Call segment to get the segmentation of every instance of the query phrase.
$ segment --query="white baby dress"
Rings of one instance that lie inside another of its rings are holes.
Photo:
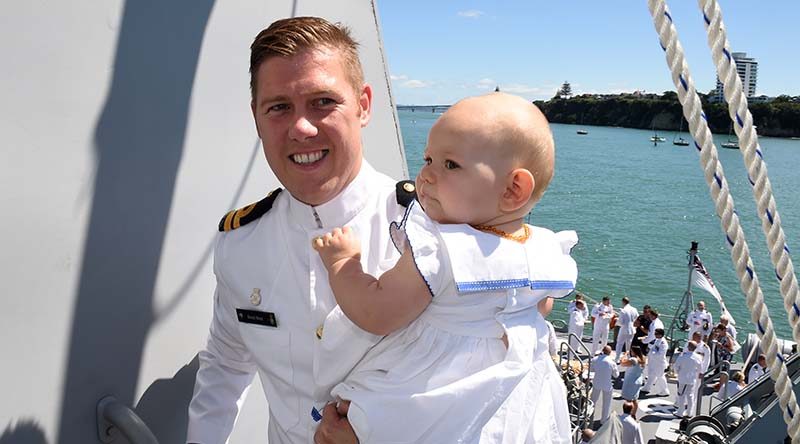
[[[347,344],[337,343],[336,338],[324,338],[315,351],[315,377],[322,386],[340,381],[332,390],[333,397],[351,401],[348,418],[362,444],[445,443],[520,444],[569,442],[569,425],[565,389],[548,351],[547,328],[536,304],[545,297],[562,297],[574,290],[578,267],[568,253],[577,242],[575,231],[555,232],[532,226],[530,238],[523,244],[479,231],[462,224],[438,224],[427,217],[415,201],[409,207],[402,222],[391,227],[393,240],[400,251],[410,245],[416,266],[428,285],[433,299],[426,310],[408,326],[385,337],[365,354],[347,351]],[[352,327],[338,309],[324,322],[325,337]],[[509,341],[507,349],[502,340],[504,333]]]

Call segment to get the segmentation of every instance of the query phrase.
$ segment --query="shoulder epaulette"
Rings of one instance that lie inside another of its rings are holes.
[[[404,207],[408,207],[408,206],[416,197],[416,189],[415,184],[413,180],[404,180],[396,183],[396,199],[398,204]]]
[[[245,225],[259,218],[270,210],[275,200],[282,190],[281,187],[272,191],[262,200],[239,209],[228,212],[221,220],[218,227],[220,232],[225,232],[230,231]]]

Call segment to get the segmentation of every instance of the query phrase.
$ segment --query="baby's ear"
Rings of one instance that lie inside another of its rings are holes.
[[[533,176],[529,170],[522,168],[518,168],[509,173],[507,178],[506,187],[501,200],[501,210],[505,212],[511,212],[516,211],[528,204],[535,187],[535,181]]]

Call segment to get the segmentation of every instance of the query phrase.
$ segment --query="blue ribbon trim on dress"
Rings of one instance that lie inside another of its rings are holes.
[[[563,289],[574,290],[575,285],[572,281],[556,280],[541,280],[531,281],[528,279],[510,279],[506,280],[483,281],[465,282],[457,282],[456,285],[459,292],[472,292],[498,290],[517,288],[529,287],[534,290],[549,289]]]
[[[316,422],[319,422],[322,418],[322,414],[318,411],[316,407],[312,407],[311,412],[312,419]]]

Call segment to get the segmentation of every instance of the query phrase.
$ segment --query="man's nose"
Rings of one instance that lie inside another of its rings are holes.
[[[318,133],[318,129],[316,125],[308,119],[309,118],[303,114],[296,116],[290,129],[289,134],[293,140],[302,141],[315,137]]]

